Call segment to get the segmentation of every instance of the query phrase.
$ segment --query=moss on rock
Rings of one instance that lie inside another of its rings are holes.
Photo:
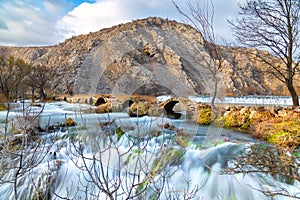
[[[298,117],[292,116],[288,116],[284,117],[274,117],[268,120],[261,121],[255,124],[252,131],[254,136],[265,140],[271,144],[273,144],[280,147],[287,148],[298,148],[300,145],[300,124],[299,115]]]
[[[0,111],[7,111],[8,109],[5,105],[0,103]]]
[[[128,113],[130,117],[140,117],[144,116],[148,114],[149,106],[148,104],[147,106],[147,104],[143,102],[138,102],[140,103],[133,103],[128,110]]]
[[[236,109],[228,111],[224,114],[224,127],[238,127],[243,129],[247,129],[250,125],[251,123],[250,112],[248,108],[244,108],[240,109]]]
[[[199,114],[198,121],[199,125],[208,125],[212,122],[211,121],[215,115],[210,107],[206,107],[208,108],[203,108],[199,110]]]
[[[266,133],[268,134],[267,139],[268,142],[277,146],[283,147],[286,148],[295,148],[299,147],[300,143],[300,123],[298,119],[291,119],[291,121],[287,121],[283,120],[282,122],[273,124],[271,125],[269,131]]]

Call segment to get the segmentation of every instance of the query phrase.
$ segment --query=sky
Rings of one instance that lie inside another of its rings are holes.
[[[180,22],[184,22],[184,18],[177,12],[171,0],[0,0],[0,45],[9,46],[39,46],[54,45],[64,41],[66,39],[71,37],[96,31],[122,23],[130,22],[134,20],[139,19],[156,16],[176,20]],[[234,41],[230,28],[226,20],[235,18],[239,11],[238,4],[247,0],[213,0],[215,13],[214,18],[214,24],[215,30],[219,39],[223,38],[230,43]],[[176,0],[184,8],[184,0]],[[190,0],[193,1],[204,1],[202,0]]]

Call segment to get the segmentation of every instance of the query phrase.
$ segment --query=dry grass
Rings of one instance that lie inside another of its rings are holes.
[[[284,117],[274,117],[267,120],[256,122],[252,128],[252,132],[255,137],[263,139],[274,145],[285,148],[290,148],[294,149],[299,147],[300,145],[300,114],[294,113],[295,114],[291,114]]]

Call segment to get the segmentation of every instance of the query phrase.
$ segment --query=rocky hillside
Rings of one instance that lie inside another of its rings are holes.
[[[53,69],[52,89],[57,93],[66,93],[69,85],[73,93],[88,94],[103,94],[107,93],[124,94],[146,94],[151,95],[174,94],[180,96],[199,94],[206,95],[212,93],[213,79],[210,71],[211,61],[203,45],[203,39],[200,33],[188,25],[160,18],[147,18],[101,30],[96,32],[71,38],[55,46],[41,47],[0,47],[0,54],[6,56],[12,56],[23,59],[32,64],[41,64]],[[252,54],[255,50],[249,49],[222,47],[226,54],[225,66],[219,76],[221,80],[219,94],[245,95],[252,94],[288,94],[283,84],[261,71],[265,68],[262,63],[257,62]]]

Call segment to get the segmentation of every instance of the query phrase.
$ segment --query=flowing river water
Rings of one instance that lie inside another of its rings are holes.
[[[259,166],[242,166],[236,171],[237,162],[253,150],[253,146],[260,147],[267,150],[266,144],[254,140],[250,135],[231,130],[199,125],[183,119],[173,120],[162,117],[151,117],[131,118],[125,113],[100,114],[81,112],[83,110],[89,110],[89,105],[71,104],[64,102],[54,102],[39,106],[30,107],[30,113],[37,113],[43,108],[43,112],[39,119],[42,127],[51,127],[51,133],[41,132],[36,136],[34,140],[26,139],[27,143],[20,143],[17,149],[1,150],[0,193],[0,200],[13,199],[173,199],[242,199],[291,199],[300,198],[300,185],[298,180],[288,181],[283,177],[257,170]],[[17,108],[10,112],[9,129],[14,129],[16,125],[11,123],[25,114]],[[78,124],[74,127],[62,127],[57,125],[64,123],[69,116]],[[4,125],[6,112],[0,112],[0,128],[3,136]],[[20,133],[13,137],[25,137]],[[293,162],[299,163],[299,158]]]

